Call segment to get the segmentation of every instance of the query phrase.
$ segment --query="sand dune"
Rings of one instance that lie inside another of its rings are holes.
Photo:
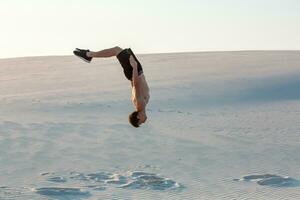
[[[144,71],[150,87],[151,97],[148,109],[148,123],[138,129],[132,128],[127,121],[127,116],[133,109],[130,100],[130,83],[126,80],[116,59],[99,59],[87,64],[72,56],[59,56],[0,59],[0,93],[1,97],[0,136],[0,199],[194,199],[300,199],[299,185],[300,145],[299,133],[300,85],[300,51],[242,51],[240,52],[212,52],[138,55],[144,67]]]

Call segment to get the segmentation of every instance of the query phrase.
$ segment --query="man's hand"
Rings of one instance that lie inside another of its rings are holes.
[[[138,65],[136,61],[132,55],[131,54],[129,59],[130,63],[133,68],[137,68],[137,64]]]

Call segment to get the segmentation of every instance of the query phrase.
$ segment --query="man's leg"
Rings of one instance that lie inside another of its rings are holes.
[[[95,58],[93,57],[105,58],[115,56],[117,56],[123,49],[117,46],[112,48],[102,50],[97,52],[90,51],[85,54],[89,57]]]

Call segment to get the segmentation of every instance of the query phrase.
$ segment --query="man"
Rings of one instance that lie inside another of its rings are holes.
[[[123,68],[124,73],[127,79],[131,81],[132,93],[132,102],[136,110],[129,115],[129,122],[135,127],[139,127],[139,125],[145,122],[147,118],[146,111],[146,105],[148,104],[150,96],[149,93],[149,88],[146,81],[141,64],[140,63],[130,48],[128,49],[123,49],[119,47],[113,47],[115,48],[105,49],[97,52],[93,52],[88,50],[80,49],[76,48],[73,53],[80,58],[89,63],[91,62],[93,58],[104,58],[116,56],[120,63]]]

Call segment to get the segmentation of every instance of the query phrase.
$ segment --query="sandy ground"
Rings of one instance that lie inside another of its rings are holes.
[[[118,61],[114,58],[94,60],[90,65],[72,56],[0,59],[0,199],[127,199],[273,199],[300,199],[300,124],[300,67],[300,51],[242,51],[240,52],[213,52],[166,54],[138,55],[150,87],[151,97],[148,109],[148,123],[136,130],[127,123],[127,115],[134,110],[130,101],[130,83],[125,79]]]

